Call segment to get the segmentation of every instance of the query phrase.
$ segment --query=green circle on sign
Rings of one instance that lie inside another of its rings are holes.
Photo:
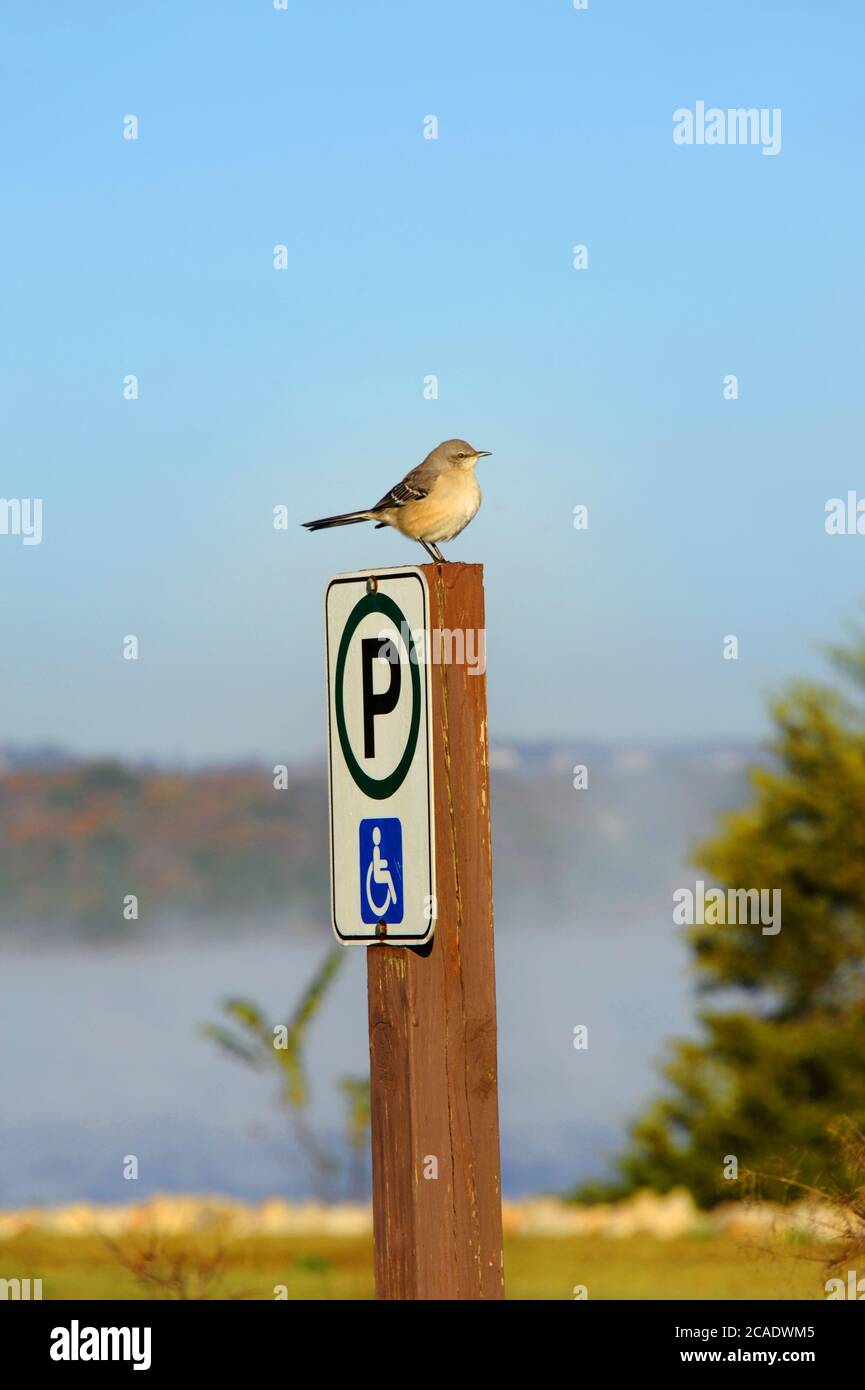
[[[421,694],[416,649],[406,618],[395,602],[384,594],[372,593],[364,596],[353,609],[345,626],[340,643],[336,662],[334,699],[339,740],[346,763],[354,781],[368,797],[378,800],[383,800],[393,795],[405,779],[414,757],[420,728]],[[385,778],[377,779],[370,776],[360,767],[349,740],[344,714],[343,687],[348,646],[360,622],[371,612],[381,612],[390,619],[407,640],[407,650],[411,680],[412,713],[406,746],[399,762],[391,774]]]

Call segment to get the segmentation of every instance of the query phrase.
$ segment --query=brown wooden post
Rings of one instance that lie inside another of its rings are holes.
[[[425,948],[373,945],[367,949],[372,1121],[372,1155],[376,1286],[379,1299],[502,1299],[503,1279],[486,689],[486,679],[464,663],[431,665],[435,815],[437,923],[432,945]],[[424,565],[431,597],[430,631],[472,633],[475,653],[484,651],[483,567],[450,562],[442,566]],[[438,1177],[424,1177],[433,1159],[437,1161]]]

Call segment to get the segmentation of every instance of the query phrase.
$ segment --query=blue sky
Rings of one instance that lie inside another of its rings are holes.
[[[80,750],[166,758],[315,757],[324,745],[322,594],[332,572],[425,558],[400,536],[363,527],[308,536],[300,521],[372,502],[441,439],[458,434],[495,453],[480,465],[483,510],[448,553],[486,565],[491,733],[495,737],[640,740],[762,736],[767,693],[820,666],[819,645],[835,638],[862,598],[865,537],[825,535],[825,501],[865,485],[862,463],[862,10],[856,3],[601,3],[396,3],[184,3],[6,8],[0,66],[4,177],[0,496],[43,498],[43,544],[0,535],[0,583],[4,668],[0,742],[53,739]],[[782,152],[772,159],[753,147],[676,147],[671,114],[696,103],[782,109]],[[274,532],[271,508],[285,502],[299,525]],[[121,660],[125,634],[139,635],[140,661]],[[739,636],[739,662],[721,660],[725,634]],[[589,246],[589,270],[571,268],[573,244]],[[589,531],[573,531],[573,506],[589,506]],[[739,376],[739,400],[722,399],[724,374]],[[139,400],[121,396],[126,373],[140,377]],[[121,138],[126,114],[139,116],[140,139]],[[439,400],[423,399],[426,374],[439,376]],[[288,246],[288,270],[271,267],[276,243]],[[421,138],[426,115],[439,118],[439,140]]]

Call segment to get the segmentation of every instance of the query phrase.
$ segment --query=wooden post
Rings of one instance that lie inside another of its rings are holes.
[[[371,1088],[371,1119],[376,1291],[379,1299],[502,1299],[503,1281],[491,859],[485,674],[476,674],[464,663],[431,665],[436,852],[437,923],[432,944],[424,948],[373,945],[367,949]],[[482,566],[451,563],[424,566],[431,597],[430,632],[471,633],[470,657],[485,652]]]

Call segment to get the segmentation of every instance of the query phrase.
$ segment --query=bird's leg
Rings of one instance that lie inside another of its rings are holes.
[[[426,551],[430,558],[436,561],[436,556],[430,546],[425,540],[420,539],[420,542]]]
[[[446,559],[441,552],[439,548],[435,543],[431,543],[433,551],[434,551],[436,560],[440,563],[447,563]]]

